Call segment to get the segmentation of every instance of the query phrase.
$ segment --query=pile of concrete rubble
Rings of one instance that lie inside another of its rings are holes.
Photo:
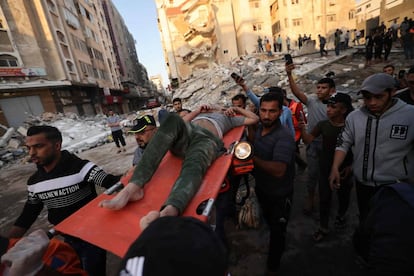
[[[180,88],[175,91],[173,97],[178,97],[182,98],[184,107],[191,109],[200,104],[220,104],[226,106],[231,105],[231,98],[236,94],[240,93],[241,89],[230,76],[233,71],[243,77],[254,93],[261,95],[265,87],[278,86],[285,88],[289,92],[287,79],[284,62],[283,55],[276,55],[270,58],[263,55],[252,54],[240,57],[224,65],[217,65],[212,69],[199,70],[193,73],[193,78],[182,84]],[[314,83],[328,73],[340,75],[340,74],[363,68],[364,63],[358,63],[347,66],[338,67],[336,72],[327,72],[323,71],[323,67],[353,54],[355,50],[350,49],[338,56],[332,55],[325,57],[306,56],[294,57],[294,62],[296,66],[294,73],[301,88],[309,86],[311,89],[305,91],[310,93],[314,92]],[[337,84],[339,91],[353,94],[357,84],[354,79],[347,79]]]

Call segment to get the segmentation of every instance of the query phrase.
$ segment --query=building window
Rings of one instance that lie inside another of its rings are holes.
[[[371,7],[371,4],[370,3],[366,5],[366,7],[367,9]]]
[[[3,23],[1,18],[0,20],[0,28],[3,29],[4,28]]]
[[[357,13],[361,12],[361,8],[358,8],[357,11]]]
[[[249,2],[250,8],[259,8],[260,6],[260,1],[256,0],[249,0],[250,4]]]
[[[327,21],[330,22],[336,21],[336,15],[334,14],[330,14],[332,15],[327,15]]]
[[[286,28],[290,27],[289,26],[289,19],[287,18],[284,19],[285,27]]]
[[[9,55],[0,55],[0,67],[18,67],[18,62],[16,57]]]
[[[63,33],[59,31],[57,31],[57,36],[59,41],[65,43],[66,43],[65,37]]]
[[[52,2],[54,1],[48,0],[47,3],[47,4],[49,11],[54,12],[52,13],[57,13],[56,5]]]
[[[292,5],[299,4],[299,0],[291,0],[291,3]]]
[[[299,26],[303,25],[302,24],[302,19],[300,18],[298,19],[294,19],[292,20],[292,24],[294,27]]]
[[[66,61],[66,63],[67,67],[70,72],[74,72],[74,66],[72,62],[70,61]]]
[[[75,29],[79,29],[80,25],[79,21],[76,15],[75,15],[70,11],[68,9],[64,8],[63,10],[65,19],[66,19],[67,24],[71,27]]]
[[[355,17],[355,11],[353,10],[352,9],[349,13],[349,19],[354,19]]]
[[[251,26],[253,27],[253,31],[261,31],[262,29],[262,23],[255,23]]]

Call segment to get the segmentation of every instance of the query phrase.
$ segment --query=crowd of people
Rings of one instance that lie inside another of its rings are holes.
[[[100,201],[99,206],[113,211],[123,209],[129,202],[141,200],[145,195],[143,188],[150,180],[167,151],[183,158],[183,166],[165,203],[141,218],[141,227],[144,231],[131,246],[120,267],[120,275],[137,275],[140,270],[145,275],[170,275],[165,272],[175,271],[174,275],[225,275],[227,268],[226,234],[222,224],[215,228],[222,233],[216,233],[207,225],[193,219],[180,217],[189,202],[200,186],[204,175],[211,163],[223,153],[222,137],[233,127],[246,126],[245,139],[250,141],[254,149],[253,163],[256,195],[270,232],[267,261],[266,275],[277,275],[286,242],[286,234],[291,210],[295,175],[306,168],[307,180],[307,194],[303,204],[303,213],[308,216],[313,212],[315,201],[319,206],[320,225],[311,236],[315,242],[322,243],[332,228],[330,221],[332,194],[337,194],[339,205],[333,225],[337,229],[343,229],[347,224],[351,189],[355,186],[359,216],[359,224],[353,236],[356,252],[366,262],[368,275],[413,275],[414,269],[409,254],[414,243],[412,236],[414,195],[414,67],[397,79],[392,66],[384,66],[384,72],[374,74],[366,78],[358,91],[364,105],[354,110],[350,95],[337,92],[334,79],[326,77],[319,80],[315,86],[315,93],[306,93],[300,88],[292,74],[296,64],[286,64],[285,68],[290,90],[298,101],[288,97],[287,91],[280,87],[268,87],[260,98],[250,90],[242,76],[234,78],[242,92],[231,99],[233,107],[224,108],[203,104],[191,110],[184,109],[180,98],[173,99],[174,112],[160,112],[158,124],[152,115],[140,116],[130,131],[135,137],[138,146],[132,161],[132,177],[127,185],[111,199]],[[0,237],[1,271],[8,271],[9,275],[24,275],[50,271],[80,275],[106,275],[106,251],[78,238],[61,233],[64,241],[50,240],[44,232],[36,231],[23,238],[46,205],[49,223],[56,225],[98,196],[95,186],[108,188],[119,181],[120,176],[108,174],[96,165],[62,149],[62,135],[57,128],[43,125],[29,127],[25,143],[32,162],[37,165],[37,170],[27,181],[28,197],[22,211],[6,237]],[[118,150],[124,145],[122,134],[118,135],[119,120],[112,112],[108,119]],[[227,203],[224,209],[217,208],[217,217],[233,213],[225,208],[234,208],[234,195],[226,197]],[[306,144],[306,161],[301,159],[299,152],[301,140]],[[232,185],[240,184],[238,178]],[[308,109],[305,116],[303,105]],[[238,189],[233,187],[229,194]],[[398,207],[398,214],[392,211]]]

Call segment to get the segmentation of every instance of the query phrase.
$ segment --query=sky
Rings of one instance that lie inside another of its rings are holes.
[[[157,24],[157,15],[155,1],[153,0],[111,0],[123,18],[126,25],[129,31],[133,36],[136,41],[136,48],[139,61],[146,67],[149,77],[156,75],[162,75],[164,87],[169,83],[168,76],[166,71],[164,58],[161,43],[160,35]]]

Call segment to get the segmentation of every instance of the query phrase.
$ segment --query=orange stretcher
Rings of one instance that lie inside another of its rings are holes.
[[[144,198],[138,201],[129,203],[123,209],[116,211],[98,207],[98,203],[104,199],[109,199],[114,196],[102,194],[60,223],[55,228],[57,231],[77,237],[111,252],[121,257],[124,256],[131,243],[140,235],[141,231],[139,225],[139,220],[150,211],[155,210],[159,210],[167,198],[173,185],[181,170],[182,160],[171,154],[167,153],[160,164],[156,172],[144,188]],[[192,216],[206,223],[212,206],[224,181],[232,161],[233,154],[223,154],[211,165],[206,174],[199,190],[193,198],[185,210],[182,216]],[[239,127],[233,129],[226,134],[223,139],[226,149],[233,143],[240,140],[245,127]]]

